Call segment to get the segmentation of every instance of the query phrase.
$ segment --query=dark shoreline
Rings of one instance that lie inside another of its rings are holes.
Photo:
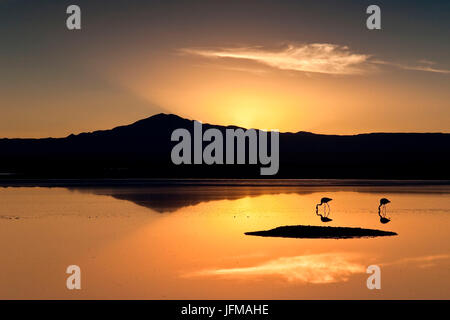
[[[67,187],[76,186],[80,187],[87,186],[85,187],[133,186],[201,186],[214,186],[267,187],[320,187],[324,186],[333,187],[365,187],[384,186],[388,187],[395,186],[450,186],[450,180],[386,180],[364,179],[146,179],[48,179],[24,179],[4,178],[0,180],[0,187]]]

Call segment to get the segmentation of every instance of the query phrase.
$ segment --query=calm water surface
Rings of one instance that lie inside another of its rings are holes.
[[[165,187],[54,187],[18,187],[0,188],[0,299],[117,299],[427,299],[450,299],[450,186],[385,187],[379,186],[348,187],[294,186],[169,186]],[[297,239],[244,236],[247,231],[265,230],[284,225],[324,225],[315,214],[315,204],[324,196],[332,198],[329,226],[364,227],[398,232],[398,236],[360,239]],[[73,264],[80,265],[82,273],[82,290],[66,290],[66,267]],[[381,266],[381,290],[368,290],[366,286],[366,268],[373,264]],[[377,214],[378,201],[383,196],[393,202],[386,207],[392,221],[385,225],[380,224]]]

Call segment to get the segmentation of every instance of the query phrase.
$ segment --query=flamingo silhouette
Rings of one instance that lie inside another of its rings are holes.
[[[328,217],[330,211],[330,208],[328,202],[332,200],[331,198],[324,197],[322,198],[320,203],[316,205],[316,215],[320,216],[321,221],[324,222],[329,222],[333,220],[329,218]],[[325,204],[323,216],[322,214],[319,214],[319,208],[317,208],[323,204]],[[328,207],[328,213],[326,209],[326,208]]]
[[[391,203],[389,202],[391,201],[386,198],[381,198],[380,201],[380,203],[378,207],[378,214],[380,218],[380,222],[383,224],[384,224],[388,223],[391,219],[386,217],[386,204]]]

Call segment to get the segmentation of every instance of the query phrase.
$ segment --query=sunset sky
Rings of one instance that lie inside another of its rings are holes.
[[[230,1],[158,1],[0,0],[0,137],[57,137],[127,124],[160,112],[170,113],[215,124],[227,124],[295,132],[308,131],[319,133],[348,134],[372,132],[450,132],[450,1]],[[70,31],[66,28],[66,6],[77,3],[82,9],[82,30]],[[365,9],[372,3],[381,6],[382,30],[367,30]]]

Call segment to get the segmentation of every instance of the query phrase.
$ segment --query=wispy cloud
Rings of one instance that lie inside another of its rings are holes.
[[[229,58],[250,60],[283,70],[288,70],[319,73],[343,75],[365,73],[366,69],[363,65],[369,59],[369,55],[355,53],[350,51],[348,47],[331,44],[320,43],[295,45],[290,44],[281,48],[275,49],[270,49],[259,47],[226,48],[208,49],[199,49],[191,48],[183,49],[182,52],[190,54],[213,58]]]
[[[289,44],[275,49],[271,49],[259,46],[250,47],[222,48],[186,48],[179,50],[183,53],[211,58],[226,58],[246,60],[255,62],[282,70],[298,71],[310,73],[318,73],[336,75],[345,75],[364,74],[377,69],[377,65],[387,65],[406,70],[427,72],[449,74],[450,70],[440,68],[435,66],[435,62],[423,59],[414,64],[398,63],[374,59],[372,55],[353,52],[346,46],[340,46],[335,44],[323,43],[313,43],[311,44]]]
[[[433,66],[437,63],[427,60],[423,59],[416,62],[418,63],[415,64],[408,64],[396,63],[378,60],[372,61],[372,63],[377,64],[381,64],[393,66],[401,69],[408,70],[418,71],[429,72],[438,73],[449,74],[450,70],[439,68]]]

